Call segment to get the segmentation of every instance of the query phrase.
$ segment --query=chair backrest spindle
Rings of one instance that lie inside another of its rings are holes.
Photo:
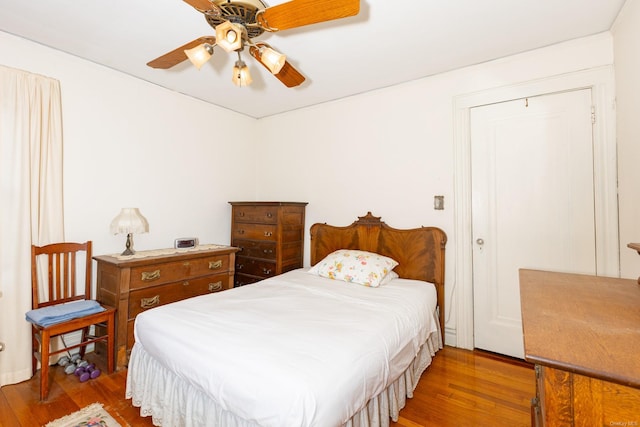
[[[33,308],[37,308],[77,300],[91,298],[91,241],[83,243],[58,243],[42,246],[32,246],[32,288]],[[42,287],[47,295],[40,295],[36,279],[38,266],[37,260],[40,255],[47,257],[46,286]],[[85,257],[85,267],[84,288],[78,288],[79,281],[81,276],[78,270],[81,266],[77,254],[83,252]]]

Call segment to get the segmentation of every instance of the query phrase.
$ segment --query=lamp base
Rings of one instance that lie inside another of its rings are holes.
[[[133,255],[136,253],[133,249],[133,244],[132,233],[128,233],[127,235],[126,248],[121,254],[123,256]]]

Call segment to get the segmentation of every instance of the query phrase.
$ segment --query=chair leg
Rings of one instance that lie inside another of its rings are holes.
[[[36,337],[37,330],[36,332],[36,330],[32,325],[32,376],[36,374],[37,368],[37,364],[38,360],[36,356],[39,350],[39,343]]]
[[[81,329],[81,342],[84,342],[89,334],[89,327],[88,327]],[[83,360],[86,352],[86,346],[81,346],[79,349],[79,355]]]
[[[48,332],[42,330],[41,339],[42,340],[41,347],[41,367],[40,390],[40,400],[46,400],[49,390],[49,363],[50,341],[50,337]]]

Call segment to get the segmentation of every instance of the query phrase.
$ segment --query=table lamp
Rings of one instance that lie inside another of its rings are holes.
[[[149,225],[147,220],[140,212],[138,208],[123,208],[119,214],[112,221],[110,225],[110,231],[114,234],[127,234],[126,248],[121,255],[134,255],[132,233],[145,233],[149,231]]]

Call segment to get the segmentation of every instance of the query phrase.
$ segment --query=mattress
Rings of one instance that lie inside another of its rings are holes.
[[[431,284],[414,280],[396,279],[381,287],[373,288],[318,277],[300,269],[253,284],[210,295],[192,298],[146,311],[136,317],[135,343],[128,371],[127,395],[159,424],[164,416],[154,413],[161,411],[162,401],[173,392],[159,389],[158,384],[165,389],[179,383],[181,403],[174,406],[184,412],[180,417],[195,423],[209,401],[215,405],[218,420],[228,419],[220,425],[299,426],[337,426],[346,424],[407,371],[429,338],[439,337],[435,287]]]

